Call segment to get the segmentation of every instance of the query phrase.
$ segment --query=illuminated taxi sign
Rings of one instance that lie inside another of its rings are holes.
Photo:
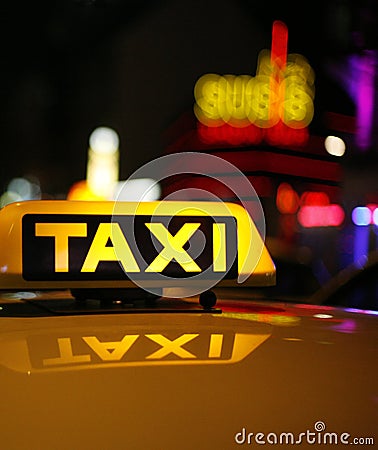
[[[33,214],[25,214],[22,221],[22,259],[23,277],[27,280],[103,280],[111,278],[115,280],[124,280],[131,272],[139,279],[153,279],[155,274],[164,274],[168,276],[184,277],[210,269],[209,277],[213,273],[223,272],[227,278],[237,276],[236,258],[236,223],[233,217],[220,216],[215,219],[207,216],[196,216],[178,217],[141,215],[135,216],[52,214],[47,215]],[[197,238],[201,232],[204,245],[203,251],[198,256],[184,248],[187,244]],[[35,254],[41,255],[39,265],[35,260]]]
[[[123,287],[173,287],[178,286],[205,285],[211,280],[213,284],[243,282],[260,285],[275,284],[275,268],[258,232],[249,215],[243,208],[235,204],[218,202],[120,202],[30,201],[11,204],[0,210],[0,241],[2,245],[0,256],[0,288],[52,288],[107,287]]]

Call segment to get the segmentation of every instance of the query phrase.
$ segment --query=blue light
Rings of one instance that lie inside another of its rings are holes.
[[[367,256],[369,252],[369,228],[365,226],[363,227],[359,226],[355,228],[354,244],[354,248],[353,259],[355,263],[360,265],[361,263],[366,261]]]
[[[372,214],[369,208],[365,207],[357,207],[353,209],[352,214],[352,220],[355,225],[360,226],[365,226],[370,225],[372,217]]]

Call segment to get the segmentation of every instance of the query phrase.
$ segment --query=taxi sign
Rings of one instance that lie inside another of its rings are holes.
[[[245,209],[236,204],[217,202],[180,202],[176,201],[132,202],[28,201],[6,205],[0,212],[0,241],[2,245],[0,256],[0,289],[86,288],[143,287],[205,286],[209,281],[214,284],[233,285],[237,282],[249,285],[271,285],[275,283],[275,267],[253,222]]]

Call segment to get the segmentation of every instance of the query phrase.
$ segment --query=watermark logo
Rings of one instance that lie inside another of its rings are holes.
[[[175,297],[198,295],[210,289],[224,278],[231,278],[242,284],[251,274],[263,252],[265,236],[265,216],[259,199],[250,181],[236,166],[217,156],[196,152],[184,152],[164,156],[147,163],[132,174],[128,182],[139,179],[152,179],[164,187],[161,201],[156,203],[153,213],[148,215],[142,215],[144,199],[148,199],[149,189],[142,195],[136,207],[136,215],[127,217],[127,223],[121,225],[127,235],[128,245],[136,261],[135,270],[126,270],[128,278],[137,286],[155,295],[160,295],[161,288],[185,287],[184,295],[178,294],[169,295]],[[237,203],[248,213],[261,239],[255,240],[249,236],[249,230],[240,236],[237,221],[230,207],[230,203]],[[238,254],[240,238],[245,240],[252,251],[247,250],[246,254],[253,254],[249,272],[238,272],[239,255]],[[118,200],[125,197],[121,188],[113,211],[113,227],[118,227],[123,213],[123,202]],[[124,190],[131,183],[125,183]],[[122,254],[117,258],[122,261]]]
[[[349,433],[344,431],[340,433],[326,430],[326,425],[324,421],[318,421],[314,423],[313,430],[308,429],[298,433],[288,432],[282,432],[278,433],[274,432],[265,433],[261,432],[251,432],[244,427],[234,435],[235,444],[242,445],[305,445],[305,444],[321,446],[344,445],[365,445],[374,446],[375,440],[373,436],[363,437],[354,437]]]

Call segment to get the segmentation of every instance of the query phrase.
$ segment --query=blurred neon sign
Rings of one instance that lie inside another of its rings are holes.
[[[344,222],[345,216],[345,212],[340,204],[331,204],[328,196],[325,192],[307,191],[303,193],[299,196],[297,192],[287,183],[281,183],[277,189],[276,202],[277,209],[281,214],[288,215],[297,214],[297,218],[300,225],[305,228],[322,227],[338,227]]]
[[[247,129],[249,133],[240,133],[246,141],[250,135],[254,141],[261,142],[263,135],[255,129],[267,130],[281,125],[279,133],[282,137],[286,128],[297,130],[303,130],[310,124],[314,113],[314,73],[306,58],[298,54],[287,54],[287,40],[288,34],[286,24],[276,20],[273,25],[271,50],[263,50],[259,56],[256,76],[244,75],[229,75],[205,74],[197,82],[194,89],[195,100],[194,111],[197,118],[202,125],[206,127],[218,128],[224,139],[225,130],[221,128],[226,125],[238,129]],[[306,138],[306,134],[302,132],[299,136]],[[201,128],[202,134],[204,134],[203,126]],[[278,138],[271,134],[271,138]]]

